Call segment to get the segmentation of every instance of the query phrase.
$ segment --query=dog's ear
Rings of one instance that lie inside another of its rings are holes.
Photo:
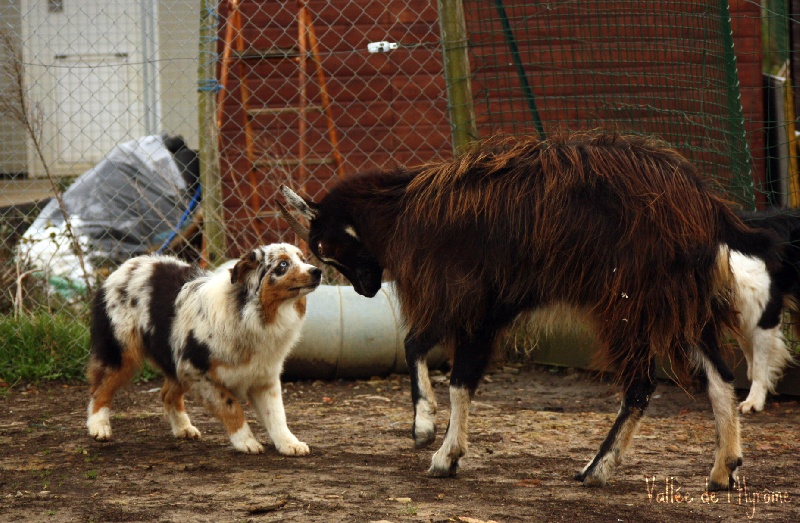
[[[254,270],[258,267],[258,261],[255,252],[251,251],[240,259],[230,271],[231,275],[231,283],[233,284],[242,283],[250,272]]]

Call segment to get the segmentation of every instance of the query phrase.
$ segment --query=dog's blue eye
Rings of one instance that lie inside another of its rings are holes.
[[[283,260],[284,261],[279,262],[275,269],[274,270],[274,274],[277,276],[283,275],[289,267],[289,263],[287,261]]]

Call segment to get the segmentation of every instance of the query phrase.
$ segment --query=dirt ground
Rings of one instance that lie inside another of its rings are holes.
[[[0,521],[235,522],[498,521],[755,521],[800,522],[800,406],[796,398],[777,398],[762,414],[742,418],[744,460],[738,490],[704,496],[705,478],[711,468],[714,433],[710,408],[704,394],[690,394],[661,382],[625,464],[605,488],[586,488],[571,479],[596,450],[610,426],[618,406],[617,390],[588,373],[515,365],[499,367],[487,377],[472,405],[470,421],[470,448],[455,479],[432,479],[425,475],[432,452],[440,443],[448,409],[446,376],[434,375],[439,403],[439,436],[433,448],[415,450],[410,435],[412,413],[407,375],[361,381],[284,383],[287,416],[291,430],[312,448],[311,456],[296,458],[281,457],[271,447],[262,455],[242,455],[232,450],[219,424],[194,402],[187,409],[204,437],[197,441],[175,441],[161,413],[157,382],[134,384],[118,395],[113,422],[114,440],[101,444],[89,438],[84,428],[87,391],[85,386],[50,385],[7,392],[0,399]],[[263,439],[267,435],[252,421],[255,433]]]

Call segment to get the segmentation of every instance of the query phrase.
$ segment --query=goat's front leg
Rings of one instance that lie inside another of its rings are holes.
[[[426,354],[439,342],[439,337],[428,333],[418,334],[412,329],[405,338],[405,344],[406,360],[410,375],[412,400],[414,407],[414,421],[412,429],[412,433],[417,449],[431,444],[435,438],[435,417],[437,406],[435,395],[429,378]]]
[[[656,387],[654,363],[651,361],[647,372],[643,375],[636,376],[627,387],[615,422],[596,455],[575,478],[588,486],[604,486],[612,474],[615,467],[621,463],[624,454],[630,444],[645,410]]]
[[[433,456],[428,474],[437,477],[456,476],[460,458],[467,452],[468,418],[471,399],[487,366],[496,331],[485,331],[473,337],[464,337],[460,340],[456,340],[450,384],[450,401],[451,407],[449,423],[442,446]]]

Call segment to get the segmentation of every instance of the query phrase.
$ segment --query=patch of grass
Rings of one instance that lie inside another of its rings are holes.
[[[95,470],[90,470],[85,473],[85,475],[86,479],[93,480],[97,479],[99,473]]]
[[[60,313],[41,312],[16,318],[9,316],[0,316],[0,397],[7,395],[15,385],[22,383],[36,383],[46,381],[86,382],[85,370],[89,354],[89,328],[87,322],[67,310]],[[138,382],[146,382],[159,377],[162,373],[146,362],[133,379]]]
[[[138,371],[133,380],[138,383],[151,381],[161,376],[163,374],[154,367],[147,361],[145,361],[143,367]]]
[[[22,382],[37,382],[49,380],[63,380],[72,381],[85,379],[84,374],[88,357],[89,335],[88,324],[67,313],[37,313],[16,318],[8,316],[0,318],[0,369],[0,380],[12,385]]]

